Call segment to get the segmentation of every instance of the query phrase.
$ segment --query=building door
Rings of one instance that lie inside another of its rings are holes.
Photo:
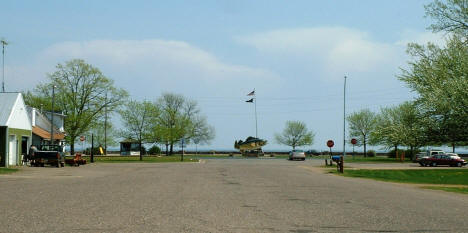
[[[9,154],[8,165],[16,166],[17,164],[17,144],[16,135],[10,135],[9,138]]]
[[[28,153],[28,145],[29,137],[22,136],[24,137],[22,137],[21,146],[21,162],[23,162],[26,157],[26,156]]]

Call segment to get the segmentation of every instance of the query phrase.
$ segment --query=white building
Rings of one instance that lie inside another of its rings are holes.
[[[32,128],[30,119],[29,119],[27,110],[21,93],[0,93],[0,166],[6,166],[4,167],[21,165],[22,156],[28,153],[29,146],[31,145],[32,139]]]

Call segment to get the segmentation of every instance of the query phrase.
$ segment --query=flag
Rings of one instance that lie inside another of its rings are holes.
[[[251,96],[255,95],[255,90],[254,90],[247,95],[247,96]]]
[[[254,99],[253,98],[251,99],[244,102],[253,103]]]

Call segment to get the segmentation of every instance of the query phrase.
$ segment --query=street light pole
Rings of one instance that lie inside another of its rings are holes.
[[[346,81],[347,77],[345,75],[344,78],[344,99],[343,103],[344,103],[343,109],[344,107],[343,116],[343,156],[347,155],[346,154],[346,146],[345,148],[346,142],[346,135],[345,137],[346,131]]]

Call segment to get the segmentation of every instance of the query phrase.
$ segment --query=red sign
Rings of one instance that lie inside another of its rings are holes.
[[[351,142],[354,146],[357,142],[357,139],[353,138],[352,137]]]
[[[332,140],[328,140],[327,142],[327,146],[331,148],[332,147],[334,146],[334,141]]]
[[[84,141],[85,140],[85,136],[81,136],[80,139],[80,141]]]

